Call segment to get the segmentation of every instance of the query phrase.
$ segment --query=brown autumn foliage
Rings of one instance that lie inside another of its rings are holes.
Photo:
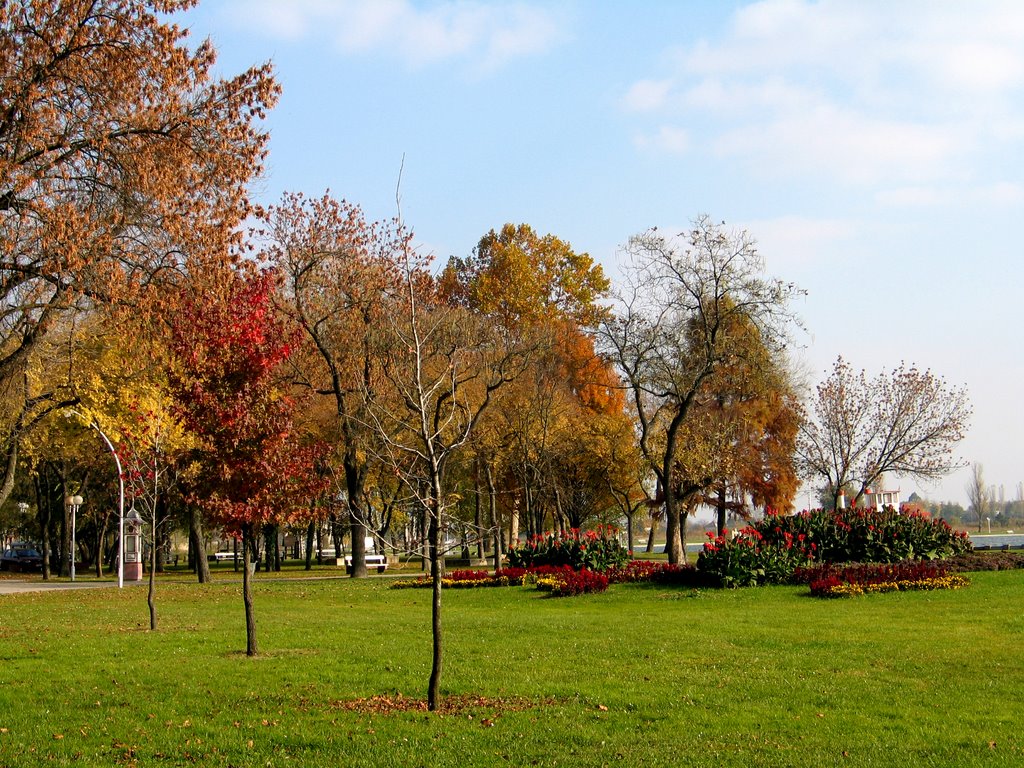
[[[283,278],[282,310],[301,328],[303,341],[302,366],[296,373],[306,387],[332,402],[334,424],[340,445],[340,474],[344,477],[347,505],[347,521],[352,531],[353,577],[366,576],[364,535],[371,519],[367,496],[367,484],[374,466],[373,435],[367,408],[384,388],[377,340],[388,321],[388,307],[382,296],[395,291],[401,277],[397,260],[409,235],[393,222],[369,223],[359,208],[325,194],[317,199],[298,194],[286,194],[279,205],[269,208],[265,216],[261,257],[278,269]]]
[[[213,78],[215,52],[209,40],[191,46],[186,32],[165,17],[196,5],[193,0],[18,0],[0,4],[0,293],[5,309],[0,331],[0,389],[7,392],[20,377],[38,342],[57,327],[59,318],[70,310],[132,300],[136,293],[200,257],[220,258],[238,241],[240,224],[249,212],[247,185],[261,172],[267,137],[259,122],[279,94],[268,63],[227,79]],[[8,446],[22,435],[7,432]]]

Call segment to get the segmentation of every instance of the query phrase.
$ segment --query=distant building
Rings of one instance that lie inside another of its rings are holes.
[[[900,510],[900,490],[890,491],[874,491],[868,488],[865,495],[866,506],[881,509],[886,506],[890,506],[897,510]]]

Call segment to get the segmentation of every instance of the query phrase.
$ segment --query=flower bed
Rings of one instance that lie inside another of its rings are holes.
[[[801,569],[796,574],[796,579],[809,584],[812,596],[823,597],[839,597],[895,591],[955,589],[969,585],[968,580],[962,575],[950,572],[946,566],[936,563],[916,561],[910,561],[892,564],[875,564],[825,565]]]
[[[534,586],[555,596],[566,596],[605,591],[610,583],[608,577],[586,569],[578,571],[566,566],[541,566],[534,568],[506,568],[492,574],[486,571],[471,571],[467,570],[451,571],[441,579],[443,589],[455,589],[525,585]],[[433,584],[429,576],[422,576],[416,579],[403,580],[392,583],[391,589],[428,588]]]
[[[577,571],[567,567],[545,574],[539,575],[536,581],[536,586],[540,590],[549,592],[553,597],[562,597],[607,591],[609,580],[607,576],[585,569]]]
[[[715,580],[710,580],[692,564],[673,564],[643,560],[631,560],[622,565],[611,568],[605,573],[610,583],[653,583],[668,586],[684,586],[689,587],[712,586],[716,584]]]

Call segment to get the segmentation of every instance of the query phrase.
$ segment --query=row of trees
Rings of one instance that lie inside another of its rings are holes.
[[[130,502],[149,520],[154,543],[175,523],[188,529],[200,580],[206,578],[203,526],[224,529],[242,541],[248,653],[258,650],[249,577],[261,535],[282,526],[311,530],[327,519],[350,533],[354,577],[365,576],[365,534],[384,538],[402,516],[411,521],[434,577],[435,662],[430,687],[433,704],[440,676],[440,566],[451,523],[472,546],[497,554],[521,535],[615,519],[663,515],[670,563],[682,561],[685,520],[700,503],[715,506],[721,519],[756,506],[790,510],[801,475],[821,478],[831,494],[852,486],[857,497],[884,471],[934,478],[954,465],[948,456],[970,413],[965,394],[926,372],[902,369],[871,384],[841,361],[806,407],[785,352],[799,324],[790,306],[799,288],[766,276],[752,237],[702,216],[684,233],[642,232],[625,246],[624,281],[615,288],[591,257],[556,237],[513,223],[484,234],[470,255],[433,266],[400,219],[370,223],[358,207],[329,195],[286,194],[275,206],[253,206],[248,189],[261,173],[268,139],[260,121],[279,95],[269,64],[224,80],[213,77],[214,49],[166,20],[195,0],[20,0],[0,6],[0,370],[2,476],[0,500],[32,498],[43,546],[61,529],[59,552],[101,562],[117,547],[109,533],[117,478],[96,433],[111,437]],[[90,488],[79,553],[70,553],[64,498]]]

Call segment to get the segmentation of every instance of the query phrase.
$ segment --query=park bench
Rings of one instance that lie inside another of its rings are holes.
[[[376,568],[378,573],[382,573],[386,570],[388,565],[386,556],[379,554],[365,554],[365,560],[367,568]],[[347,554],[344,558],[344,563],[347,573],[352,573],[352,556]]]

